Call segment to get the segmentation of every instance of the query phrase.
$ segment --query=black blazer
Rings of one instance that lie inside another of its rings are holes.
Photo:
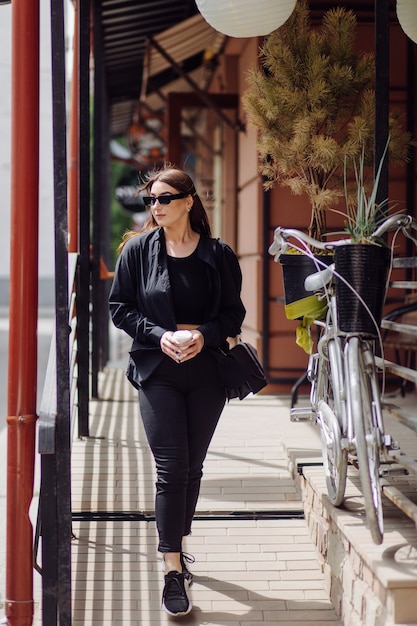
[[[133,338],[127,374],[130,381],[137,387],[148,378],[164,357],[160,347],[160,339],[167,330],[175,331],[176,327],[169,274],[164,232],[161,227],[152,231],[135,236],[127,241],[117,261],[114,278],[109,298],[110,313],[115,326],[123,330]],[[220,239],[210,239],[201,235],[198,251],[198,255],[207,265],[207,284],[210,305],[198,330],[203,334],[206,348],[223,346],[227,337],[233,337],[240,333],[245,313],[245,309],[240,297],[242,277],[238,261],[231,248]]]

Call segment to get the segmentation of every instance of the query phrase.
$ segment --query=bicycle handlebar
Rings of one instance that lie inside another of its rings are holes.
[[[403,215],[394,215],[387,218],[374,232],[371,237],[372,239],[376,239],[380,237],[385,233],[398,229],[401,229],[406,236],[408,232],[412,230],[412,229],[417,230],[417,221],[410,215]]]
[[[268,250],[270,254],[274,256],[274,260],[278,260],[279,255],[285,253],[289,246],[288,239],[295,238],[311,247],[326,251],[330,251],[339,246],[349,244],[352,239],[348,238],[327,242],[321,242],[316,240],[305,233],[296,229],[286,229],[281,227],[277,227],[274,232],[274,239]],[[396,230],[401,229],[405,235],[411,237],[410,232],[412,229],[417,231],[417,222],[411,215],[399,214],[388,217],[374,232],[371,236],[373,240],[381,237],[384,233]]]

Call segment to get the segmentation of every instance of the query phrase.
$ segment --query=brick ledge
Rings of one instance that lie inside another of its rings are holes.
[[[360,491],[358,472],[353,468],[349,468],[344,508],[334,508],[328,500],[323,468],[305,466],[298,480],[302,495],[306,518],[325,577],[327,590],[332,601],[345,626],[389,626],[393,624],[417,624],[417,614],[416,592],[417,586],[417,534],[415,525],[393,505],[384,499],[384,542],[379,546],[375,545],[365,525],[363,500]],[[402,477],[392,481],[400,488],[416,493],[416,478]]]

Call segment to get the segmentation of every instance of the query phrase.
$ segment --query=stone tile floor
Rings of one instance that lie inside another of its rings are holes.
[[[254,626],[259,624],[318,625],[341,626],[325,590],[324,575],[302,514],[302,505],[293,476],[295,459],[315,463],[321,459],[319,431],[309,423],[290,423],[288,397],[264,395],[232,402],[226,406],[207,457],[200,500],[192,535],[187,541],[187,550],[197,558],[192,568],[196,579],[190,593],[194,609],[181,623],[196,626]],[[163,624],[174,620],[159,610],[163,579],[156,547],[157,535],[154,521],[148,516],[145,521],[121,521],[111,516],[118,512],[142,512],[152,517],[155,479],[152,457],[148,449],[140,421],[136,393],[125,380],[124,367],[109,367],[101,376],[101,398],[91,403],[91,439],[73,441],[73,508],[75,512],[99,512],[95,521],[74,521],[73,562],[73,625]],[[415,455],[417,437],[393,421],[389,431],[398,438],[409,454]],[[41,625],[40,578],[35,573],[35,624]],[[4,578],[1,587],[0,606],[4,587]]]
[[[240,402],[234,401],[226,406],[207,457],[201,495],[191,537],[187,538],[187,550],[197,558],[192,570],[196,580],[189,591],[194,610],[180,622],[190,625],[233,626],[275,625],[279,623],[337,626],[339,622],[325,591],[323,575],[302,514],[302,505],[291,473],[283,439],[290,428],[299,431],[293,435],[301,443],[299,425],[289,424],[288,399],[274,396],[259,396]],[[154,521],[98,521],[74,522],[73,563],[73,625],[162,624],[176,620],[165,615],[160,608],[163,579],[157,549],[157,535]],[[154,494],[154,468],[140,422],[135,391],[125,382],[123,369],[109,369],[103,374],[101,400],[92,404],[91,439],[75,441],[73,451],[73,511],[121,512],[138,511],[152,514]],[[312,426],[305,426],[303,446],[307,453],[316,453],[320,442]]]

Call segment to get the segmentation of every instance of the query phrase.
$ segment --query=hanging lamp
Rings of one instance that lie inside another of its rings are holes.
[[[397,16],[400,24],[403,30],[408,37],[417,44],[417,0],[397,0]]]
[[[289,17],[295,8],[297,0],[196,0],[197,7],[204,18],[215,30],[232,37],[250,37],[266,35],[281,26]]]

